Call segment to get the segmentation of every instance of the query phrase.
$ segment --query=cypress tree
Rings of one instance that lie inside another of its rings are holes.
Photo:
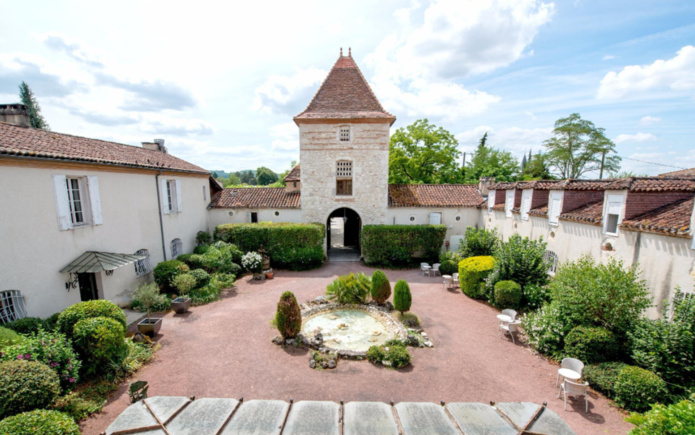
[[[276,320],[277,327],[283,338],[292,338],[297,336],[301,330],[302,320],[301,311],[299,306],[293,293],[289,291],[285,291],[282,295],[277,305]]]
[[[32,128],[48,130],[50,129],[49,125],[43,117],[40,106],[28,85],[23,81],[19,86],[19,95],[21,103],[26,106],[30,121],[30,125]]]
[[[399,280],[396,284],[394,290],[394,308],[402,313],[409,310],[411,306],[412,300],[410,290],[408,284],[405,280]]]
[[[372,284],[371,291],[371,297],[380,304],[383,304],[390,297],[391,293],[391,289],[390,284],[385,274],[381,270],[376,270],[373,274],[371,284]]]

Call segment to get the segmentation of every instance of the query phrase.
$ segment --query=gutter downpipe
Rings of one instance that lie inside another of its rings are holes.
[[[162,247],[163,253],[163,257],[164,261],[167,261],[167,256],[166,252],[163,225],[162,211],[161,204],[159,176],[163,173],[160,169],[159,171],[155,176],[156,187],[157,197],[157,201],[159,214],[159,218],[161,238]]]

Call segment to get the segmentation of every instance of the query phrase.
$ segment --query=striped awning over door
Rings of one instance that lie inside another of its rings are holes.
[[[111,253],[91,251],[87,251],[62,269],[61,268],[60,273],[95,273],[105,271],[111,271],[123,266],[127,265],[146,258],[147,257],[142,255]]]

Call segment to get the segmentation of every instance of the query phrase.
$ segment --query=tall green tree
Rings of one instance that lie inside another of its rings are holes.
[[[235,173],[230,173],[228,177],[222,180],[224,187],[234,186],[242,184],[240,177]]]
[[[398,184],[433,184],[454,183],[462,181],[460,170],[457,163],[460,153],[458,149],[458,142],[452,134],[443,128],[430,124],[427,119],[421,119],[404,128],[400,128],[391,136],[390,143],[389,166],[389,183]]]
[[[256,171],[256,176],[257,184],[264,186],[274,183],[278,181],[278,176],[275,172],[270,169],[266,167],[259,167]]]
[[[567,117],[556,120],[553,132],[553,137],[544,142],[547,152],[548,161],[550,165],[561,178],[579,178],[589,172],[598,171],[604,174],[619,171],[621,159],[617,154],[614,143],[605,136],[603,128],[598,128],[590,121],[582,119],[579,114],[574,113]]]
[[[480,140],[477,148],[471,160],[467,165],[465,169],[465,181],[471,183],[478,182],[481,177],[495,177],[496,181],[515,181],[519,172],[519,163],[517,159],[513,157],[511,153],[507,151],[501,151],[487,145],[487,134],[486,132]]]
[[[530,180],[544,180],[553,179],[548,162],[547,154],[539,153],[529,158],[529,159],[522,170],[520,177],[520,179],[525,181]]]
[[[51,128],[42,115],[40,106],[32,91],[24,81],[19,86],[19,95],[21,103],[26,106],[30,121],[30,125],[32,128],[48,130]]]

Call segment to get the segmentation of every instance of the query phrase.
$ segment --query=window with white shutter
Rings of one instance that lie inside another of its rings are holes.
[[[521,216],[523,220],[528,220],[529,216],[529,212],[531,207],[532,190],[525,190],[522,193]]]
[[[506,196],[505,209],[506,217],[512,217],[512,209],[514,204],[515,190],[511,189],[513,190],[507,190],[506,192]]]
[[[558,219],[561,212],[562,192],[551,192],[550,197],[548,208],[548,217],[550,225],[558,225]]]
[[[60,230],[68,230],[79,226],[96,225],[101,225],[103,221],[101,209],[98,180],[97,176],[90,176],[86,177],[82,176],[77,177],[62,175],[53,175],[54,191],[58,221]]]
[[[495,204],[495,200],[496,192],[497,191],[491,190],[488,195],[488,212],[491,213],[493,208]]]
[[[618,231],[618,226],[620,222],[620,218],[622,207],[622,197],[615,195],[608,195],[608,202],[606,208],[604,222],[604,233],[611,235],[617,235]]]
[[[433,212],[429,214],[429,224],[432,225],[441,225],[442,213]]]
[[[162,180],[161,192],[160,192],[162,203],[162,210],[163,214],[178,213],[182,212],[182,196],[180,180]]]

